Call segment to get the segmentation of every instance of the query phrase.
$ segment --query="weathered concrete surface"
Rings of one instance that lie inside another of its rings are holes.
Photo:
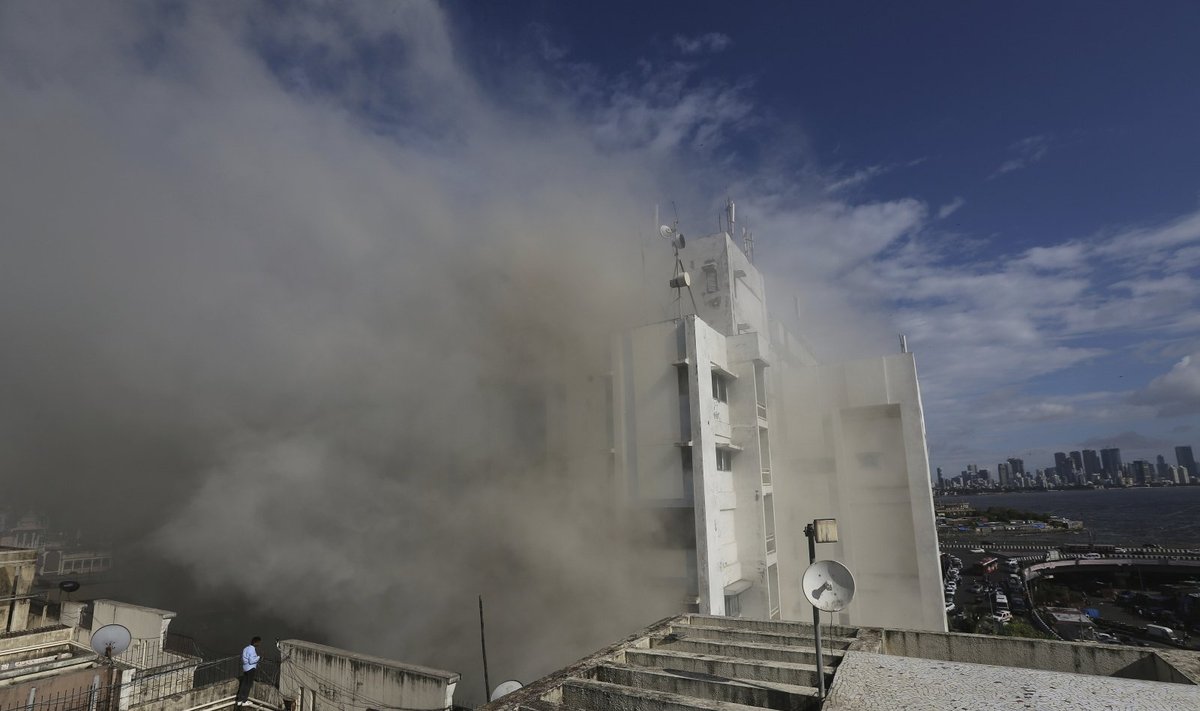
[[[800,710],[820,707],[817,690],[811,687],[788,684],[744,681],[701,674],[691,674],[676,670],[667,671],[614,663],[606,663],[597,668],[594,675],[596,680],[639,689],[649,689],[687,696],[772,709]]]
[[[382,705],[416,708],[447,708],[453,705],[453,694],[460,677],[458,673],[430,668],[352,652],[300,640],[285,640],[280,642],[281,664],[280,690],[287,699],[321,698],[323,703],[334,703],[344,706],[368,706],[378,702]]]
[[[766,682],[798,684],[808,686],[817,686],[816,665],[798,663],[754,661],[740,658],[679,652],[673,652],[668,649],[632,650],[625,653],[625,661],[630,664],[659,669],[673,669],[716,676]],[[826,677],[832,676],[832,668],[825,668]]]
[[[1094,709],[1109,711],[1182,711],[1200,708],[1200,686],[1126,679],[925,659],[900,657],[851,651],[846,654],[822,711],[945,711],[966,709],[970,711],[1078,711]]]
[[[1157,658],[1154,651],[1138,647],[1093,644],[957,633],[934,633],[911,630],[882,630],[882,652],[889,655],[993,665],[1103,676],[1119,676],[1165,682],[1192,684],[1197,683],[1169,663]],[[1181,661],[1189,657],[1188,653],[1180,652]]]
[[[814,642],[810,626],[800,627],[796,624],[797,631],[786,633],[740,629],[732,627],[691,624],[671,625],[670,632],[684,639],[720,640],[735,643],[760,643],[798,647],[812,647]],[[857,639],[852,637],[822,635],[823,647],[833,649],[846,649]]]
[[[634,689],[616,684],[580,679],[572,679],[563,684],[562,701],[567,705],[577,705],[584,708],[607,709],[611,711],[686,711],[700,710],[709,711],[762,711],[758,707],[686,696],[647,689]]]

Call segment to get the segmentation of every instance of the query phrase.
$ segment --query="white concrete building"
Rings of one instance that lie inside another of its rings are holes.
[[[811,620],[811,610],[798,587],[809,560],[803,525],[817,518],[839,519],[840,543],[819,546],[818,557],[838,559],[850,567],[860,584],[854,606],[837,618],[839,623],[946,630],[922,408],[913,355],[906,354],[821,366],[801,341],[767,316],[765,279],[725,233],[689,242],[679,255],[692,280],[692,294],[680,294],[678,317],[636,328],[615,338],[610,382],[599,378],[576,394],[577,402],[611,402],[612,423],[607,429],[611,457],[596,456],[601,447],[577,445],[587,439],[575,433],[576,466],[608,462],[618,499],[651,521],[653,552],[641,584],[676,587],[685,597],[686,609],[703,614]]]

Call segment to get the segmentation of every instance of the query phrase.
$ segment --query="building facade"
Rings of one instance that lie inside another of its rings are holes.
[[[685,609],[703,614],[768,618],[807,619],[812,613],[798,586],[809,559],[804,526],[816,518],[838,518],[840,542],[821,546],[819,557],[844,561],[857,576],[862,604],[839,616],[840,623],[915,625],[924,629],[946,629],[923,416],[914,358],[908,353],[837,364],[820,364],[802,340],[768,316],[764,277],[727,235],[723,233],[690,242],[678,255],[692,282],[690,294],[681,290],[677,317],[629,330],[614,339],[611,377],[594,381],[609,393],[593,393],[586,402],[610,402],[612,422],[608,428],[613,491],[624,509],[642,517],[652,563],[639,583],[679,590]]]

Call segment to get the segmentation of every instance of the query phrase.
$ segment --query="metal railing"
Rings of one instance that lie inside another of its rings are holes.
[[[762,483],[768,485],[772,483],[771,469],[768,467],[764,467],[762,470],[761,479]]]
[[[776,537],[774,533],[766,535],[766,549],[768,553],[772,553],[776,552]]]
[[[766,419],[767,417],[767,410],[766,405],[760,402],[761,403],[757,403],[757,413],[759,418]]]
[[[153,669],[124,671],[125,680],[115,683],[109,680],[65,690],[55,689],[52,684],[53,677],[30,681],[12,689],[13,693],[3,694],[10,689],[0,689],[0,711],[116,711],[124,705],[143,708],[156,708],[156,702],[198,688],[230,681],[241,676],[241,656],[231,656],[199,664],[196,659],[181,665],[169,665]],[[254,682],[278,687],[279,667],[277,662],[261,660]],[[96,674],[106,674],[108,667],[97,667]]]

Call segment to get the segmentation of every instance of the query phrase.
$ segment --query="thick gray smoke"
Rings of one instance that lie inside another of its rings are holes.
[[[548,69],[516,47],[480,81],[440,5],[411,3],[250,4],[25,3],[0,3],[0,462],[4,502],[39,506],[59,525],[115,537],[124,599],[179,610],[177,626],[223,646],[252,633],[297,636],[464,673],[462,702],[481,699],[475,595],[487,597],[493,675],[532,679],[676,608],[678,602],[620,574],[639,564],[636,519],[615,518],[605,477],[579,476],[570,459],[608,457],[599,427],[586,439],[555,405],[572,386],[606,374],[612,333],[670,315],[669,256],[649,224],[653,204],[677,201],[689,236],[717,230],[716,203],[731,189],[757,222],[765,267],[809,288],[803,316],[824,323],[862,323],[861,282],[842,289],[845,273],[923,222],[924,206],[914,201],[852,207],[772,171],[741,174],[722,151],[731,130],[745,142],[759,117],[735,85],[690,82],[687,63],[670,58],[610,81],[567,61]],[[860,328],[821,331],[822,346],[846,336],[861,351]],[[762,146],[765,154],[803,153],[803,140]],[[770,289],[794,313],[781,278]]]
[[[512,112],[487,97],[458,64],[444,17],[434,5],[337,6],[278,14],[239,5],[163,6],[9,3],[0,8],[0,213],[4,218],[0,275],[2,472],[10,501],[32,501],[65,526],[110,531],[128,550],[124,577],[137,600],[177,610],[164,591],[180,589],[177,572],[246,633],[267,613],[336,645],[465,672],[463,701],[478,700],[476,594],[489,596],[495,675],[534,677],[660,614],[659,604],[613,574],[615,560],[631,553],[612,534],[603,487],[567,480],[546,451],[555,424],[545,406],[559,379],[604,371],[609,335],[640,316],[641,251],[636,228],[645,228],[670,157],[604,152],[569,109],[527,87],[526,101],[545,101],[545,112]],[[312,59],[306,70],[281,64],[284,56]],[[378,64],[354,55],[365,46],[377,53]]]

